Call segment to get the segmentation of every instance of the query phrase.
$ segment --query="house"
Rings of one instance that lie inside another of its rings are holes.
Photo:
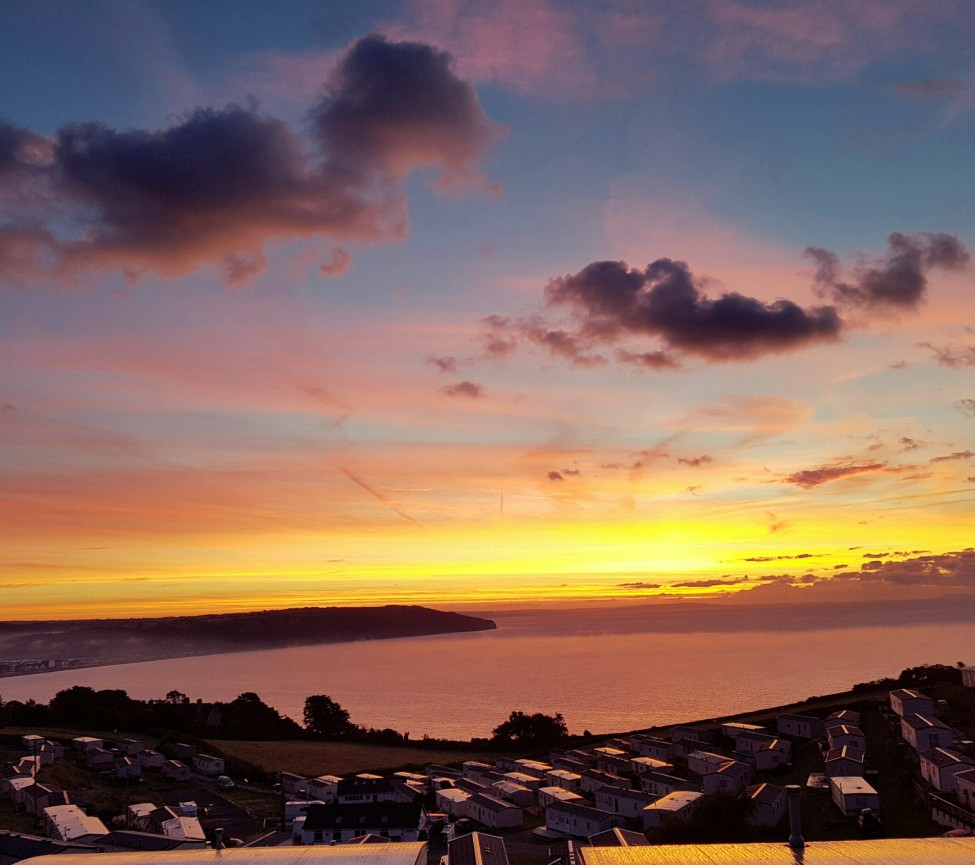
[[[173,743],[168,749],[175,759],[183,761],[192,761],[192,758],[198,753],[198,749],[194,746],[184,743]]]
[[[590,847],[620,847],[649,846],[650,843],[645,835],[641,832],[618,828],[614,828],[589,836],[588,840]]]
[[[691,791],[675,791],[649,804],[643,811],[643,821],[644,831],[660,827],[665,820],[675,819],[681,820],[689,816],[698,805],[703,797],[703,793]]]
[[[568,756],[555,756],[549,760],[554,769],[564,769],[581,775],[584,772],[591,768],[594,768],[595,760],[591,764],[580,761]]]
[[[508,865],[508,858],[503,838],[479,832],[474,832],[449,840],[447,858],[449,865]]]
[[[284,812],[284,819],[286,824],[292,824],[297,817],[307,814],[308,808],[313,804],[327,804],[319,801],[297,800],[290,800],[285,803]]]
[[[789,753],[776,747],[776,744],[783,740],[777,739],[765,747],[749,754],[741,755],[742,760],[750,764],[758,771],[772,771],[789,764],[791,757]]]
[[[975,666],[964,666],[961,670],[962,683],[964,687],[975,688]]]
[[[571,801],[579,802],[584,801],[584,797],[578,793],[566,790],[559,787],[550,786],[540,788],[536,791],[539,805],[543,808],[553,803]]]
[[[737,794],[745,790],[752,777],[752,770],[750,766],[740,761],[729,760],[702,777],[702,789],[705,794],[726,793]]]
[[[656,758],[640,756],[631,759],[630,762],[631,769],[629,774],[636,776],[654,771],[656,772],[669,773],[674,770],[674,764]]]
[[[672,741],[685,740],[691,740],[696,741],[701,744],[709,744],[713,742],[715,738],[714,731],[702,729],[686,725],[678,725],[671,728],[670,733]]]
[[[528,788],[506,780],[501,780],[493,783],[490,788],[496,792],[489,795],[495,795],[521,808],[526,808],[534,806],[537,798],[535,792]]]
[[[72,739],[72,744],[75,750],[79,752],[84,753],[96,748],[100,749],[104,748],[104,741],[99,738],[83,736]]]
[[[143,831],[148,828],[151,814],[158,809],[156,805],[150,802],[133,803],[127,807],[125,815],[125,824],[128,828]]]
[[[918,752],[940,747],[950,749],[954,742],[954,733],[947,725],[934,717],[916,714],[901,717],[901,730],[903,738]]]
[[[148,749],[144,749],[136,755],[138,762],[143,768],[160,769],[167,760],[164,755],[157,751]]]
[[[110,770],[114,771],[115,761],[115,754],[111,751],[98,747],[93,747],[84,751],[86,762],[89,768],[100,770]]]
[[[862,750],[849,746],[829,749],[825,756],[825,772],[827,777],[848,776],[857,776],[862,777],[864,773],[865,754]]]
[[[580,784],[581,790],[586,793],[593,793],[602,786],[617,786],[623,788],[629,788],[631,784],[629,780],[618,775],[601,771],[596,769],[590,769],[582,774]]]
[[[824,722],[824,732],[832,726],[841,725],[860,727],[861,723],[861,713],[857,711],[844,709],[831,713]]]
[[[975,760],[953,751],[943,748],[933,748],[919,754],[920,769],[922,777],[936,789],[942,792],[954,792],[956,788],[955,776],[960,773],[975,768]]]
[[[520,785],[532,790],[536,790],[542,786],[546,786],[543,779],[517,771],[511,771],[504,774],[501,780],[512,782]]]
[[[19,775],[10,779],[6,792],[9,799],[16,805],[22,805],[29,794],[28,791],[35,786],[35,780],[33,776],[29,775]]]
[[[142,741],[130,738],[123,738],[112,742],[114,748],[124,754],[129,756],[133,756],[145,749],[145,745]]]
[[[194,769],[203,774],[214,776],[221,774],[225,771],[225,764],[223,759],[213,755],[199,753],[192,756],[192,764]]]
[[[463,776],[489,784],[496,779],[502,774],[494,766],[478,761],[465,761],[462,765]]]
[[[607,786],[595,791],[595,802],[597,808],[632,819],[641,818],[643,809],[657,798],[641,790],[625,789]]]
[[[787,798],[785,788],[774,784],[764,783],[747,787],[745,793],[745,799],[752,803],[753,809],[747,820],[750,825],[768,827],[775,827],[787,812]]]
[[[51,740],[46,740],[38,746],[37,750],[41,753],[50,753],[54,759],[59,759],[64,757],[65,753],[65,748],[63,744],[59,742]]]
[[[454,780],[454,788],[461,790],[472,795],[476,793],[488,790],[491,785],[476,780],[462,777]]]
[[[537,778],[543,780],[546,773],[553,768],[550,764],[525,758],[514,760],[513,771],[519,771]]]
[[[582,776],[580,774],[558,769],[554,769],[546,774],[545,780],[547,786],[559,787],[572,792],[579,792],[581,789]]]
[[[819,738],[824,735],[825,729],[823,720],[812,716],[796,714],[784,714],[776,717],[776,729],[779,735],[789,736],[794,738],[811,739]]]
[[[721,725],[721,731],[724,736],[734,740],[741,734],[746,732],[767,734],[768,732],[764,726],[737,722],[728,722]]]
[[[862,777],[835,776],[830,778],[830,788],[833,801],[846,816],[857,816],[865,809],[879,811],[879,797],[877,791]]]
[[[190,779],[191,772],[189,767],[183,763],[177,760],[168,760],[161,766],[161,775],[172,780],[183,781]]]
[[[691,791],[698,792],[702,789],[700,784],[680,777],[662,773],[651,772],[640,776],[640,783],[642,791],[657,797],[662,797],[676,791]]]
[[[333,803],[336,801],[338,785],[343,779],[338,776],[332,775],[318,776],[307,781],[307,787],[305,795],[310,799],[320,800],[327,803]]]
[[[777,737],[764,732],[760,733],[744,731],[735,738],[735,749],[738,754],[751,754],[761,750],[772,748],[783,752],[786,763],[791,759],[791,744],[789,740]]]
[[[671,741],[649,736],[634,736],[631,740],[634,751],[641,756],[669,762],[675,757],[680,756],[682,752],[679,746]]]
[[[687,756],[687,766],[688,770],[702,777],[731,759],[729,756],[715,752],[705,751],[694,751]]]
[[[130,756],[122,756],[116,758],[114,765],[114,772],[116,777],[122,779],[127,779],[140,778],[142,773],[142,768],[138,760]]]
[[[597,808],[573,802],[555,802],[545,808],[545,824],[547,829],[573,837],[582,838],[617,827],[623,827],[624,817]]]
[[[33,753],[40,748],[40,746],[46,742],[46,739],[42,736],[35,734],[24,734],[20,739],[22,747],[29,752]]]
[[[889,692],[889,699],[891,710],[901,717],[914,714],[921,714],[927,716],[934,716],[934,701],[917,691],[909,689],[899,689]]]
[[[306,797],[308,793],[308,785],[311,779],[305,776],[289,772],[281,772],[279,778],[282,792],[288,796],[299,796]]]
[[[975,812],[975,768],[969,768],[955,774],[956,794],[961,805],[971,812]]]
[[[334,842],[346,842],[368,834],[401,841],[417,841],[426,816],[421,805],[414,803],[386,802],[343,805],[338,804],[310,805],[306,815],[297,817],[293,824],[294,844],[330,844]]]
[[[600,771],[619,775],[628,773],[632,771],[630,763],[631,758],[627,751],[617,748],[604,747],[592,749],[596,759],[596,769]]]
[[[487,827],[496,829],[518,827],[522,826],[524,821],[524,813],[522,809],[514,804],[484,793],[478,793],[470,797],[467,803],[467,817]]]
[[[845,746],[849,746],[866,752],[866,740],[861,728],[844,725],[830,727],[827,732],[828,745],[830,749],[841,748]]]
[[[148,815],[147,822],[150,831],[178,841],[195,842],[205,841],[205,836],[198,817],[180,812],[173,808],[164,806],[154,810]]]
[[[63,790],[52,785],[46,785],[36,784],[31,792],[31,798],[24,803],[29,814],[40,814],[44,808],[60,805],[72,804],[70,794]]]
[[[435,801],[437,810],[451,817],[458,818],[467,816],[467,803],[470,798],[471,794],[464,791],[452,788],[436,789],[435,796]]]
[[[49,807],[43,810],[44,823],[48,836],[63,841],[97,841],[97,838],[108,833],[108,829],[98,818],[89,816],[80,808],[76,805],[69,804]]]

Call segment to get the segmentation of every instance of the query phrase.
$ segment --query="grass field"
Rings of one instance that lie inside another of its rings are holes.
[[[428,763],[457,763],[467,760],[491,758],[492,762],[497,755],[473,748],[469,750],[447,750],[432,748],[387,746],[332,742],[274,741],[266,742],[211,740],[212,744],[228,757],[244,760],[271,772],[286,771],[313,777],[325,774],[341,775],[365,771],[397,770],[409,767],[420,769]]]

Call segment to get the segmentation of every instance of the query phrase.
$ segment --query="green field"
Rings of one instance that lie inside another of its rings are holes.
[[[397,770],[408,767],[421,768],[430,763],[458,763],[466,760],[489,759],[493,762],[497,754],[480,749],[456,750],[416,747],[404,747],[335,742],[278,741],[268,742],[210,740],[212,745],[227,757],[239,759],[258,766],[269,772],[287,771],[312,777],[325,774],[342,775],[364,771]]]

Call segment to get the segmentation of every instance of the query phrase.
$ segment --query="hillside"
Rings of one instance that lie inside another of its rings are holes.
[[[494,629],[496,623],[487,619],[417,606],[388,605],[380,607],[311,607],[279,610],[180,617],[62,621],[0,622],[0,668],[12,672],[35,672],[67,666],[85,666],[280,647],[432,635]],[[30,659],[45,663],[39,668],[24,669],[1,661],[9,659]]]

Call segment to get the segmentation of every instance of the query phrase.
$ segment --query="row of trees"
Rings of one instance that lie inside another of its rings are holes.
[[[366,728],[353,723],[347,710],[329,696],[322,694],[307,697],[304,704],[303,726],[265,703],[256,693],[246,691],[230,702],[204,703],[176,690],[170,691],[161,699],[140,700],[132,698],[123,689],[96,690],[83,686],[75,686],[58,692],[47,705],[32,700],[0,702],[0,726],[55,726],[79,730],[116,730],[175,733],[204,737],[213,736],[231,739],[276,740],[312,737],[327,740],[341,739],[387,744],[403,744],[410,741],[409,734],[390,729]],[[495,728],[490,743],[499,747],[543,749],[559,743],[568,733],[562,714],[550,715],[513,711],[507,720]]]

